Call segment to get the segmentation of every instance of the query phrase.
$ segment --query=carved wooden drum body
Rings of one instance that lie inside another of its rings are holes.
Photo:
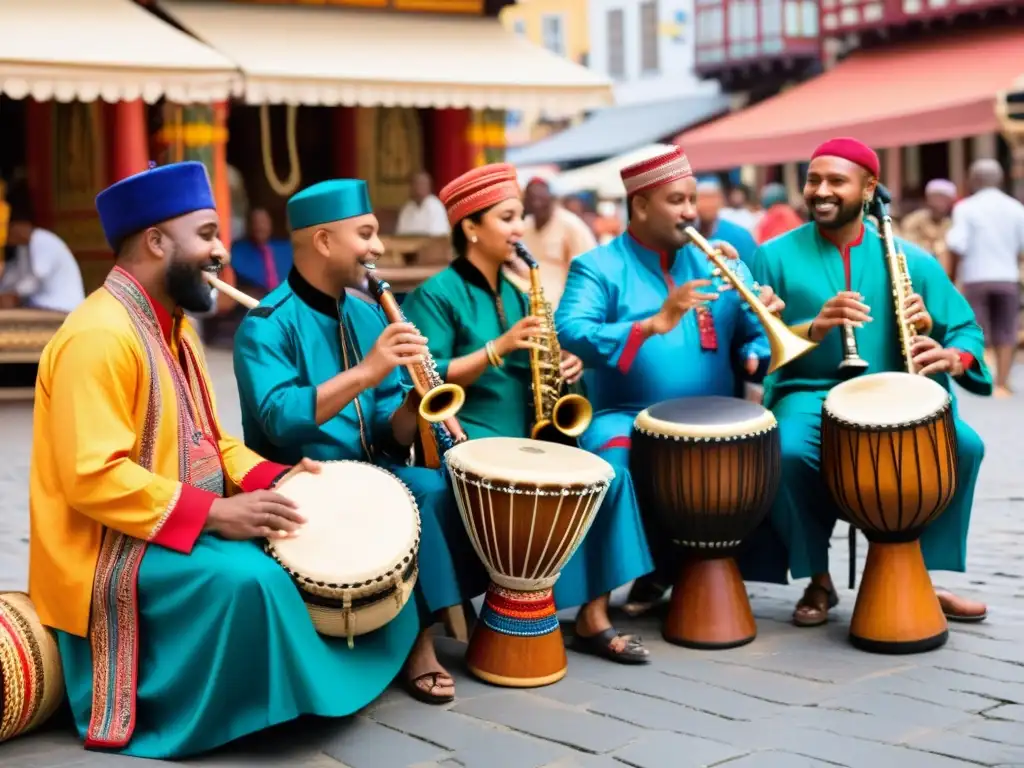
[[[44,310],[18,308],[0,311],[0,400],[29,400],[33,398],[38,365],[43,349],[60,327],[67,315],[63,313]]]
[[[492,577],[481,615],[473,630],[466,656],[470,671],[485,682],[510,687],[536,687],[556,682],[567,673],[567,659],[551,590],[560,572],[585,537],[615,474],[610,463],[577,447],[526,439],[494,437],[468,441],[452,448],[445,456],[461,515],[474,548]]]
[[[946,509],[957,489],[957,441],[950,394],[930,378],[899,372],[864,375],[838,385],[830,391],[823,406],[821,472],[838,508],[865,534],[870,546],[850,629],[851,643],[864,650],[883,653],[914,653],[941,647],[948,637],[947,625],[924,562],[919,543],[920,534]]]
[[[322,635],[347,637],[351,646],[354,637],[379,629],[397,616],[408,601],[418,576],[419,512],[412,493],[394,474],[374,465],[352,461],[325,462],[319,474],[299,473],[278,486],[275,491],[296,502],[307,523],[295,538],[267,540],[266,550],[289,572],[300,591],[315,626]]]
[[[56,712],[64,696],[64,679],[56,640],[41,623],[28,596],[23,593],[0,593],[0,743],[37,728]]]
[[[724,397],[696,397],[665,401],[641,412],[635,420],[631,452],[631,472],[643,515],[654,515],[657,527],[683,549],[685,560],[673,591],[672,601],[663,631],[666,640],[689,647],[707,649],[731,648],[751,642],[756,636],[756,625],[734,555],[767,515],[777,489],[780,475],[780,448],[777,424],[771,412],[759,405],[741,399]]]

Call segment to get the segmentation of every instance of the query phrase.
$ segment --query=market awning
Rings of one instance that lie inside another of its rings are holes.
[[[723,95],[707,95],[640,104],[616,106],[597,111],[580,124],[538,142],[519,148],[509,149],[506,154],[508,162],[518,165],[531,165],[602,160],[674,136],[677,132],[728,111],[730,102],[728,97]]]
[[[651,144],[605,160],[594,164],[578,168],[562,173],[551,181],[552,188],[560,195],[568,195],[582,192],[593,191],[599,198],[616,199],[625,197],[625,190],[619,173],[626,166],[641,162],[673,149],[673,145],[663,144]]]
[[[571,114],[609,103],[613,97],[608,80],[504,30],[498,19],[438,14],[368,12],[327,7],[254,5],[161,0],[160,5],[183,27],[233,60],[245,74],[245,101],[254,104],[268,103],[530,110],[539,109],[553,115]]]
[[[109,102],[142,98],[150,104],[163,97],[179,103],[205,103],[228,98],[241,83],[237,68],[228,59],[129,0],[0,0],[0,92],[18,100],[29,96],[40,101],[93,101],[99,98]]]
[[[998,130],[994,96],[1009,86],[1024,70],[1024,30],[1017,28],[991,31],[855,53],[824,74],[751,107],[676,137],[674,141],[685,149],[693,166],[701,171],[724,169],[744,164],[771,164],[805,160],[817,144],[836,135],[853,136],[876,148],[923,144],[988,133]]]

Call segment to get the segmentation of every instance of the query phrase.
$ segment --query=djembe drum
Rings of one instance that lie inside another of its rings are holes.
[[[615,474],[610,463],[577,447],[526,439],[493,437],[464,442],[447,451],[446,460],[459,508],[470,539],[491,577],[482,612],[474,627],[466,653],[467,665],[472,673],[485,682],[508,687],[537,687],[557,682],[567,673],[567,659],[551,590],[560,573],[585,536]]]
[[[821,472],[838,508],[864,533],[870,544],[848,636],[854,647],[877,653],[915,653],[942,647],[948,636],[947,623],[924,563],[919,541],[923,530],[945,510],[957,490],[957,445],[951,395],[934,380],[901,371],[865,375],[834,386],[824,401],[821,436]]]
[[[0,593],[0,743],[37,728],[56,712],[64,696],[64,678],[57,643],[52,635],[41,623],[32,603],[25,593]]]
[[[757,628],[735,557],[743,542],[765,518],[777,490],[780,476],[780,445],[776,420],[770,411],[752,402],[733,398],[713,396],[670,400],[654,405],[637,415],[632,436],[631,471],[641,509],[682,549],[684,560],[672,594],[669,612],[662,631],[666,641],[697,649],[724,649],[744,645],[756,638]]]
[[[282,482],[274,491],[294,501],[307,522],[296,537],[267,540],[266,550],[286,569],[299,589],[317,631],[326,636],[347,637],[351,647],[356,636],[375,631],[397,617],[409,599],[418,576],[418,553],[420,526],[418,507],[410,490],[391,472],[367,463],[351,461],[324,462],[320,474],[301,472]]]

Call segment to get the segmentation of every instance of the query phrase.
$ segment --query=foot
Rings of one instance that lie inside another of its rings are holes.
[[[824,625],[828,620],[828,612],[838,604],[839,599],[832,583],[811,582],[797,604],[793,614],[793,623],[799,627],[812,627]]]
[[[420,635],[412,651],[403,671],[404,686],[409,694],[419,701],[430,704],[445,704],[454,700],[455,692],[455,682],[437,659],[431,637],[425,633]]]
[[[650,611],[663,599],[668,587],[659,583],[653,577],[642,577],[634,581],[626,602],[622,607],[623,613],[632,618],[636,618]]]
[[[639,636],[620,634],[612,625],[607,613],[607,600],[599,599],[581,608],[575,623],[575,640],[572,647],[577,651],[626,664],[648,663],[649,659],[649,652],[643,644]]]
[[[1006,386],[996,386],[993,391],[993,397],[1005,399],[1006,398],[1011,398],[1013,394],[1012,390]]]
[[[987,607],[985,603],[968,599],[941,588],[936,588],[936,594],[943,612],[948,620],[965,623],[974,623],[984,621],[987,617]]]

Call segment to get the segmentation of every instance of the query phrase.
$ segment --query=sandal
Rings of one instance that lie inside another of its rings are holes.
[[[403,687],[413,698],[422,703],[434,705],[446,704],[454,701],[454,694],[444,695],[436,695],[432,692],[437,688],[454,687],[454,681],[448,673],[440,671],[423,673],[415,678],[403,677]],[[445,678],[451,681],[450,686],[438,683],[440,678]],[[430,687],[425,689],[419,685],[424,681],[430,682]]]
[[[806,589],[803,595],[797,604],[792,617],[792,621],[796,626],[806,628],[820,626],[828,622],[828,611],[838,605],[839,598],[834,588],[827,588],[819,584],[811,583]]]
[[[599,657],[622,664],[645,664],[650,662],[649,651],[643,645],[639,636],[631,635],[622,635],[613,626],[592,636],[583,636],[576,633],[571,647],[578,652]],[[625,642],[621,650],[616,650],[611,643],[618,638],[622,638]]]
[[[631,618],[636,618],[648,612],[661,602],[668,588],[649,577],[641,577],[634,582],[626,601],[622,606],[622,611]]]
[[[983,603],[962,597],[942,588],[936,588],[935,592],[947,620],[962,623],[978,623],[984,621],[987,617],[987,606]]]

